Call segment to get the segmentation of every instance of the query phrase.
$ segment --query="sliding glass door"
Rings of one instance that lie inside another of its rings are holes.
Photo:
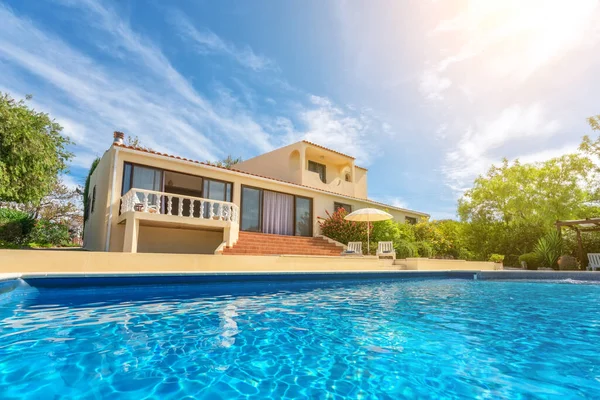
[[[241,231],[261,232],[261,225],[262,217],[261,219],[262,205],[262,190],[254,188],[243,186],[241,194]]]
[[[308,198],[300,197],[295,197],[295,236],[312,236],[312,199]]]
[[[312,236],[312,199],[242,185],[241,200],[241,230],[283,235]]]
[[[294,196],[286,194],[264,190],[263,193],[263,208],[262,229],[263,233],[267,233],[283,235],[294,235],[294,225],[293,221],[294,215]]]
[[[162,180],[163,170],[133,164],[125,163],[122,190],[122,196],[132,188],[156,191],[162,191]],[[148,197],[148,205],[158,205],[158,196],[154,194],[150,194]],[[141,195],[137,195],[134,199],[135,204],[143,204],[143,198]]]
[[[122,191],[122,195],[128,192],[132,188],[158,191],[162,191],[162,171],[158,169],[126,163],[125,165]]]

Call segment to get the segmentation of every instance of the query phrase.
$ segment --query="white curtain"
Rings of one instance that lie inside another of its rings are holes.
[[[269,191],[265,190],[263,194],[263,200],[264,204],[263,211],[263,233],[267,233],[285,235],[293,235],[293,196]]]

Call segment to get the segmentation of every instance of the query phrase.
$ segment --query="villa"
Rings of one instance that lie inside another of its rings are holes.
[[[421,218],[428,218],[428,214],[384,204],[367,199],[367,169],[357,166],[354,157],[305,141],[294,143],[236,164],[231,169],[123,144],[124,133],[115,132],[113,144],[104,154],[90,178],[88,207],[85,211],[84,248],[93,251],[158,253],[267,255],[271,254],[340,255],[340,245],[320,235],[318,219],[342,207],[348,211],[369,207],[384,209],[400,222],[415,223]]]

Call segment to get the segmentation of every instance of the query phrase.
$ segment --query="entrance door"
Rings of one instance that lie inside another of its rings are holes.
[[[294,235],[294,196],[291,195],[263,190],[263,210],[262,227],[263,233],[267,233],[283,235]]]

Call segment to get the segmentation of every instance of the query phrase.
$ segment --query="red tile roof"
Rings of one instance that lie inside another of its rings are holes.
[[[401,211],[405,211],[428,216],[428,214],[412,210],[397,207],[378,202],[368,199],[354,197],[322,189],[299,184],[253,173],[232,168],[227,168],[204,162],[185,158],[173,155],[139,147],[131,146],[124,144],[113,143],[113,146],[156,155],[180,160],[224,170],[261,178],[284,183],[296,186],[326,193],[352,199],[359,201],[365,201],[377,205]]]

